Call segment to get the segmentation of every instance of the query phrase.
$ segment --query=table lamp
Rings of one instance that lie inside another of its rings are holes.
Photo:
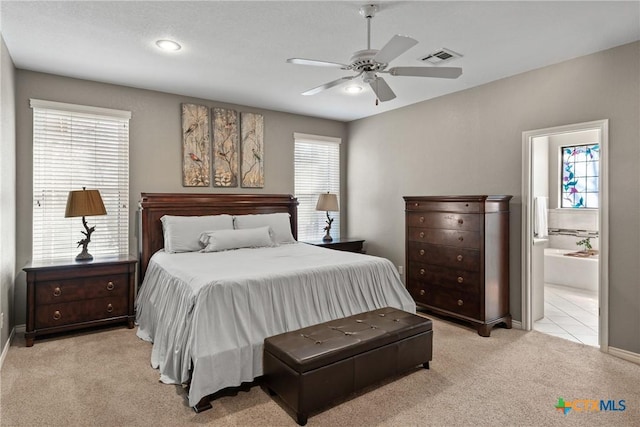
[[[328,242],[333,240],[330,234],[330,231],[333,220],[329,215],[329,211],[333,211],[335,212],[339,211],[338,204],[337,195],[327,192],[320,195],[317,202],[316,210],[321,211],[326,211],[327,221],[326,220],[327,226],[323,227],[326,232],[325,236],[323,237],[323,241]]]
[[[87,247],[90,242],[90,237],[96,226],[88,227],[85,217],[87,216],[106,215],[106,210],[100,194],[98,190],[87,190],[84,186],[82,190],[74,191],[69,191],[65,213],[65,218],[82,216],[82,222],[86,231],[81,231],[86,237],[78,242],[78,247],[82,246],[82,252],[75,257],[76,261],[88,261],[93,259],[92,255],[87,252]]]

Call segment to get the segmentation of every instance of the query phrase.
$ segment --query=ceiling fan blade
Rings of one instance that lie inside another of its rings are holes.
[[[396,35],[374,56],[373,60],[380,63],[388,63],[406,51],[413,46],[418,43],[416,40],[410,37],[400,35]]]
[[[339,79],[332,81],[303,92],[302,95],[313,95],[325,90],[339,85],[353,79],[358,76],[350,76],[348,77],[343,77]]]
[[[397,97],[395,94],[383,78],[379,77],[375,77],[377,78],[369,83],[376,96],[382,102],[391,100]]]
[[[288,63],[303,65],[319,66],[335,68],[348,69],[348,65],[343,64],[339,63],[325,61],[299,58],[290,58],[285,61]]]
[[[462,73],[462,68],[456,67],[393,67],[386,71],[386,72],[394,76],[411,76],[424,77],[445,78],[454,79],[459,77]]]

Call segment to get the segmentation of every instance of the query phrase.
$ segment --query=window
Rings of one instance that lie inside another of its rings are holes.
[[[33,113],[33,244],[32,257],[34,261],[62,258],[72,259],[80,252],[77,242],[83,238],[82,218],[65,218],[66,201],[70,190],[99,189],[108,215],[86,217],[89,226],[96,226],[88,250],[93,255],[128,254],[129,198],[129,126],[130,112],[31,99]]]
[[[599,174],[599,163],[600,153],[599,144],[565,146],[561,147],[562,158],[561,169],[562,167],[561,175],[562,179],[561,186],[561,208],[598,208],[599,204],[599,190],[598,186]]]
[[[295,195],[299,202],[298,211],[298,240],[319,240],[325,235],[324,228],[326,224],[326,212],[314,210],[320,193],[330,192],[337,195],[338,200],[340,200],[340,139],[327,137],[294,133],[295,147]],[[333,237],[340,236],[340,219],[338,211],[329,213],[334,220],[331,227],[331,233]]]

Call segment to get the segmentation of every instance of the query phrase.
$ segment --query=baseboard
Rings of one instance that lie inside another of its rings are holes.
[[[5,359],[16,332],[16,328],[12,328],[8,339],[4,347],[0,356],[0,370],[1,370]]]
[[[512,320],[512,328],[517,329],[522,329],[522,325],[521,321]]]
[[[609,346],[608,349],[608,353],[613,356],[632,362],[640,365],[640,354],[617,348]]]
[[[26,324],[15,325],[15,333],[18,334],[25,333],[26,331]]]

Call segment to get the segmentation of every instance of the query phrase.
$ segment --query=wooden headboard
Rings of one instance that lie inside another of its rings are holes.
[[[141,199],[139,205],[141,223],[139,236],[140,264],[140,270],[139,283],[142,283],[150,258],[156,252],[164,247],[162,225],[160,218],[164,215],[189,216],[195,216],[225,214],[235,215],[286,212],[290,214],[291,228],[293,236],[297,239],[297,209],[298,201],[291,195],[235,194],[204,194],[182,193],[141,193]]]

